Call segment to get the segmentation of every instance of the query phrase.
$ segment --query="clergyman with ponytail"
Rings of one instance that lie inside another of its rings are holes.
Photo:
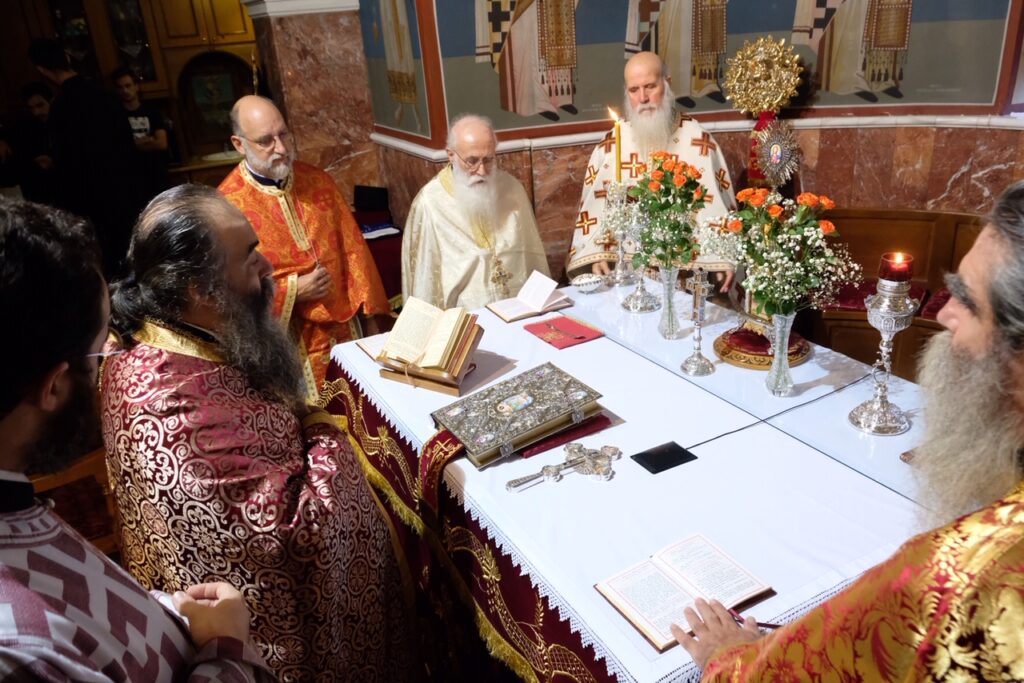
[[[271,313],[274,290],[271,268],[247,219],[212,187],[184,185],[159,194],[140,215],[134,230],[127,260],[127,277],[112,286],[112,323],[126,352],[107,361],[102,378],[103,432],[123,526],[123,564],[145,586],[172,592],[183,586],[216,577],[240,587],[252,611],[252,637],[281,680],[312,680],[325,675],[334,680],[399,681],[407,679],[411,642],[389,530],[346,437],[325,413],[306,406],[303,374],[295,346]]]

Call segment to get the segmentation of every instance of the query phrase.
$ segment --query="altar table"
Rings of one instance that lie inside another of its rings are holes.
[[[595,482],[570,472],[558,483],[542,483],[517,493],[506,492],[504,483],[564,459],[561,447],[525,460],[517,456],[481,470],[456,455],[458,447],[444,432],[437,436],[429,413],[453,401],[450,396],[379,379],[379,366],[352,342],[334,347],[328,386],[331,410],[347,425],[371,483],[380,490],[403,543],[403,555],[420,590],[428,590],[440,571],[454,578],[492,652],[525,680],[660,681],[695,679],[700,673],[680,646],[660,654],[593,588],[594,584],[689,534],[701,532],[776,591],[746,612],[765,622],[789,621],[835,593],[866,569],[887,557],[915,531],[915,492],[907,467],[898,457],[920,440],[917,386],[894,378],[892,399],[912,413],[913,430],[900,437],[871,437],[846,422],[849,411],[872,394],[867,366],[817,346],[806,363],[794,369],[795,396],[774,399],[764,387],[764,373],[727,366],[710,351],[713,337],[736,324],[735,315],[712,306],[704,353],[716,363],[714,375],[687,379],[677,367],[692,350],[692,339],[665,341],[656,332],[660,312],[635,316],[617,305],[630,287],[585,296],[568,289],[576,305],[561,312],[599,328],[607,337],[559,351],[522,329],[537,318],[508,324],[483,309],[478,320],[485,331],[467,387],[472,391],[549,361],[597,390],[614,426],[581,439],[586,446],[617,445],[624,453],[610,482]],[[653,476],[626,456],[668,441],[691,447],[699,459]],[[679,291],[678,304],[685,321],[689,296]]]

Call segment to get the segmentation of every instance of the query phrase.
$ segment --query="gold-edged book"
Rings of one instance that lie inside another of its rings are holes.
[[[464,445],[467,457],[478,469],[597,413],[602,409],[597,402],[601,395],[582,382],[550,363],[545,363],[457,401],[432,413],[432,417],[439,426],[447,429]]]
[[[366,340],[358,345],[381,365],[380,376],[390,380],[443,392],[452,395],[459,395],[461,383],[466,373],[473,368],[472,358],[484,330],[477,324],[477,315],[467,313],[462,307],[444,310],[411,296],[406,302],[393,329],[383,340],[383,344],[374,346]]]
[[[733,608],[769,594],[773,590],[701,534],[694,534],[662,549],[648,559],[638,563],[595,585],[596,589],[661,653],[677,643],[669,627],[674,623],[688,628],[683,609],[694,604],[697,597],[718,600],[728,608]]]

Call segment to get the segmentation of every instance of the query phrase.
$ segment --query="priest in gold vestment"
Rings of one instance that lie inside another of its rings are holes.
[[[946,282],[952,296],[937,318],[947,331],[933,337],[921,361],[919,377],[924,395],[925,434],[910,463],[917,476],[926,524],[939,526],[908,541],[888,560],[870,570],[846,590],[798,620],[764,637],[749,618],[741,628],[720,604],[698,601],[697,610],[686,610],[693,637],[674,625],[676,637],[704,669],[704,680],[963,681],[1024,680],[1024,364],[1024,182],[1005,190],[973,247]]]
[[[249,220],[260,239],[261,250],[273,266],[277,286],[274,311],[280,322],[290,328],[302,355],[310,402],[317,401],[333,345],[356,337],[352,327],[357,312],[366,316],[389,313],[390,309],[377,268],[359,228],[331,177],[320,169],[294,160],[295,146],[282,115],[273,103],[263,97],[247,96],[240,99],[232,110],[233,145],[246,158],[222,182],[219,189]]]
[[[201,581],[224,580],[240,589],[252,613],[251,636],[281,681],[408,681],[414,645],[408,633],[410,618],[387,519],[368,484],[347,436],[329,415],[306,405],[301,365],[292,341],[272,316],[273,282],[270,263],[256,250],[258,239],[245,217],[212,188],[186,184],[157,196],[140,216],[129,253],[129,277],[112,285],[112,326],[120,333],[123,352],[108,359],[102,371],[102,423],[110,473],[121,521],[122,563],[145,587],[172,592]]]
[[[548,276],[549,269],[530,202],[519,181],[495,167],[496,141],[491,123],[483,117],[468,115],[453,121],[448,140],[448,155],[451,163],[421,189],[412,203],[405,227],[402,248],[402,281],[403,297],[415,296],[441,308],[459,306],[472,309],[515,295],[534,269]]]
[[[699,213],[700,219],[723,215],[735,205],[731,179],[720,147],[698,122],[676,113],[673,108],[674,97],[665,65],[653,52],[640,52],[627,62],[624,73],[626,95],[624,105],[628,112],[628,120],[621,126],[621,150],[617,150],[612,130],[594,150],[585,171],[579,211],[570,249],[566,258],[567,273],[571,276],[584,272],[607,274],[610,270],[609,262],[615,260],[617,244],[604,225],[606,185],[616,180],[616,158],[621,159],[621,182],[627,186],[636,185],[654,152],[662,151],[697,168],[702,173],[700,182],[708,189],[705,206]]]

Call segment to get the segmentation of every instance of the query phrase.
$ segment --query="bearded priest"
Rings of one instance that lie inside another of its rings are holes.
[[[365,315],[368,333],[376,333],[378,322],[371,316],[387,314],[390,308],[377,267],[355,220],[331,176],[316,167],[296,161],[296,144],[283,116],[271,100],[253,95],[240,98],[231,110],[232,144],[246,158],[227,176],[218,189],[246,216],[261,241],[261,250],[272,265],[276,289],[274,313],[295,340],[302,358],[309,402],[317,402],[333,345],[360,336],[357,313]]]
[[[301,365],[292,341],[271,314],[274,284],[271,265],[257,248],[260,242],[248,219],[212,188],[185,184],[156,196],[138,219],[128,256],[130,276],[112,285],[112,327],[121,335],[120,352],[106,361],[101,378],[104,440],[121,523],[123,564],[145,587],[173,591],[215,576],[240,587],[252,611],[252,637],[281,681],[402,681],[410,678],[411,639],[400,571],[393,550],[390,529],[346,435],[328,414],[307,406]]]
[[[447,152],[450,163],[421,189],[411,205],[402,246],[402,286],[404,299],[413,296],[445,309],[457,306],[473,309],[515,295],[534,269],[548,276],[549,270],[530,200],[520,183],[512,176],[496,168],[496,139],[492,123],[484,117],[468,114],[456,118],[449,129]]]
[[[923,524],[932,529],[907,541],[893,556],[868,571],[845,590],[793,622],[769,634],[761,634],[751,617],[741,627],[720,603],[697,600],[695,609],[684,610],[692,635],[676,624],[672,633],[704,671],[703,681],[1019,681],[1024,680],[1024,351],[1024,181],[1005,189],[974,244],[946,281],[951,296],[936,318],[946,331],[932,337],[921,360],[918,375],[924,400],[924,437],[909,463],[918,480]]]
[[[708,190],[705,207],[699,213],[700,218],[722,216],[735,205],[731,179],[721,150],[711,136],[696,121],[673,110],[675,97],[670,85],[670,77],[662,60],[654,52],[640,52],[628,60],[624,69],[625,89],[624,106],[629,118],[621,127],[621,151],[615,150],[615,134],[610,131],[592,153],[585,173],[580,209],[567,258],[567,273],[571,276],[590,271],[603,275],[610,272],[609,262],[615,259],[616,242],[603,226],[607,184],[616,180],[617,159],[621,159],[621,182],[627,186],[636,185],[654,152],[665,151],[701,171],[701,182]]]

